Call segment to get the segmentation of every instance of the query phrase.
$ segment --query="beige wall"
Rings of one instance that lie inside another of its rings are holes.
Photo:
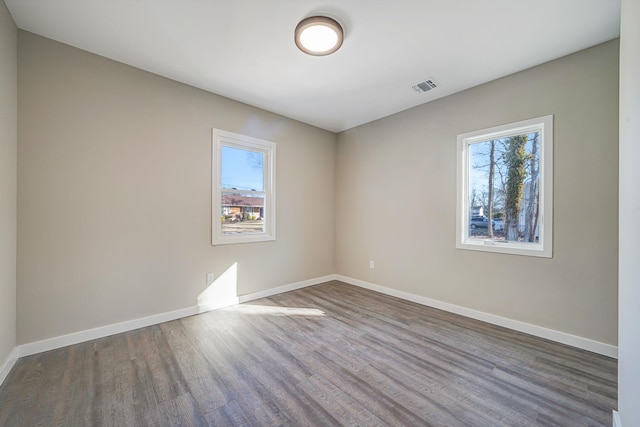
[[[620,191],[620,202],[619,223],[621,232],[619,236],[619,350],[618,373],[618,406],[622,426],[631,427],[638,424],[640,416],[640,345],[638,325],[640,324],[640,252],[638,248],[640,237],[640,228],[637,221],[640,214],[640,169],[637,162],[640,157],[640,29],[637,22],[640,17],[640,2],[633,0],[622,0],[620,51],[620,169],[619,173]]]
[[[335,134],[135,69],[22,31],[19,35],[19,106],[18,217],[18,344],[197,305],[197,297],[205,288],[206,273],[213,272],[217,277],[237,263],[237,294],[241,295],[334,273],[334,192]],[[277,144],[277,241],[261,243],[211,247],[211,131],[213,127],[272,141]]]
[[[336,265],[338,274],[610,344],[616,345],[617,304],[618,52],[617,40],[359,127],[338,135],[336,211]],[[455,248],[456,172],[456,134],[554,113],[554,256],[549,259],[459,250]],[[375,260],[376,269],[369,269],[369,260]],[[440,76],[441,82],[446,85],[446,76]]]
[[[16,343],[16,192],[17,120],[17,29],[3,1],[0,1],[0,366],[13,349]]]
[[[335,273],[615,345],[616,341],[617,189],[617,40],[339,134],[337,148],[333,134],[102,58],[25,32],[19,32],[19,145],[18,344],[196,305],[207,271],[219,276],[237,262],[237,295]],[[555,114],[554,258],[545,259],[455,250],[456,134],[547,114]],[[215,247],[210,246],[210,151],[212,126],[278,143],[278,238],[276,242]],[[377,261],[375,270],[368,269],[369,259]]]

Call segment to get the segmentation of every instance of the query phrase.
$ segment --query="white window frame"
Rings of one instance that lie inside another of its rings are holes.
[[[457,135],[457,184],[456,247],[460,249],[550,258],[552,257],[553,227],[552,213],[553,207],[553,115],[545,116],[475,131]],[[540,214],[538,238],[539,242],[502,242],[485,239],[469,239],[469,233],[470,210],[469,201],[470,190],[469,185],[469,146],[474,143],[501,138],[529,133],[538,130],[540,133],[539,179],[540,183]]]
[[[276,190],[275,179],[276,157],[276,143],[217,129],[213,129],[212,136],[212,214],[211,218],[212,228],[212,245],[216,245],[272,241],[276,239]],[[221,214],[222,210],[222,178],[221,151],[223,146],[259,152],[265,155],[263,168],[264,178],[264,214],[265,220],[263,233],[254,233],[227,235],[222,234]]]

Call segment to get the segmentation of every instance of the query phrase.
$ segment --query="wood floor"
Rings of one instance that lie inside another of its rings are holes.
[[[190,426],[332,426],[336,425],[393,426],[611,426],[612,410],[616,408],[616,360],[337,282],[330,282],[225,309],[149,327],[20,359],[0,389],[0,426]]]

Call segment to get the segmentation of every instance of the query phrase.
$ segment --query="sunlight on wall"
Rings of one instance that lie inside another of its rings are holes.
[[[240,302],[237,293],[237,263],[234,263],[197,297],[199,312],[204,312],[237,304]]]
[[[268,306],[258,305],[244,304],[228,309],[230,310],[244,314],[272,315],[275,316],[325,316],[325,314],[322,310],[311,308],[284,307],[278,306]]]
[[[237,290],[237,276],[238,264],[234,263],[215,280],[198,296],[197,301],[198,312],[201,313],[222,308],[229,307],[229,310],[243,314],[277,316],[303,316],[307,317],[312,316],[325,316],[325,313],[321,310],[313,308],[273,306],[257,305],[247,303],[240,305],[240,300]]]

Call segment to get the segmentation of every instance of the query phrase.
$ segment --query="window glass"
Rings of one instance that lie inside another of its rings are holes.
[[[553,121],[552,115],[458,135],[458,187],[457,248],[548,257],[552,255],[552,167]]]
[[[255,191],[264,191],[264,153],[250,150],[231,147],[222,145],[221,149],[222,165],[222,182],[221,184],[223,189],[237,189]]]
[[[512,136],[479,141],[469,144],[469,185],[470,189],[468,204],[471,216],[476,212],[484,216],[472,217],[469,226],[469,238],[498,241],[534,242],[538,240],[540,213],[539,161],[540,147],[540,131],[535,131]],[[492,227],[488,226],[491,221]]]
[[[275,143],[219,130],[214,130],[212,147],[213,157],[212,163],[213,175],[212,210],[213,214],[212,233],[212,241],[214,245],[221,244],[266,241],[275,239],[275,181],[274,177],[275,161]]]

